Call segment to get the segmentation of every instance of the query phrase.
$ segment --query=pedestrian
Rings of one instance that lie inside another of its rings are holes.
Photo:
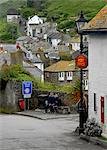
[[[48,111],[49,103],[48,104],[48,99],[46,99],[45,102],[45,113],[49,112]]]
[[[55,99],[53,94],[52,91],[49,95],[48,99],[50,112],[53,113],[54,113],[54,111]]]
[[[54,96],[55,105],[54,106],[54,110],[57,114],[58,112],[58,96],[57,92]]]

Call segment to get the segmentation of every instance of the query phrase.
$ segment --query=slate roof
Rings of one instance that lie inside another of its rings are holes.
[[[48,33],[48,38],[55,39],[61,39],[62,38],[62,34],[58,32],[50,32],[52,33]]]
[[[50,48],[50,46],[48,42],[40,41],[36,42],[33,42],[33,43],[30,48],[32,48],[30,49],[34,52],[38,51],[39,48],[46,49]]]
[[[40,78],[42,74],[42,72],[39,68],[35,67],[33,64],[26,63],[28,62],[23,61],[23,67],[28,71],[34,76]]]
[[[31,40],[31,38],[27,36],[22,36],[18,38],[17,37],[17,41],[27,41]]]
[[[50,59],[60,59],[60,58],[57,52],[51,51],[53,52],[49,52],[48,55]]]
[[[30,61],[33,63],[43,63],[42,60],[34,55],[33,54],[33,59]]]
[[[106,6],[102,8],[94,18],[90,21],[89,22],[88,24],[84,26],[83,31],[83,32],[87,31],[88,32],[92,31],[90,32],[95,31],[105,31],[103,32],[107,31],[107,4]]]
[[[20,15],[18,11],[16,9],[12,8],[10,8],[9,10],[8,8],[7,15]]]
[[[3,44],[4,51],[5,50],[6,50],[10,53],[18,51],[18,49],[16,49],[16,45],[14,44]]]
[[[62,72],[65,71],[63,72],[68,71],[74,71],[75,69],[75,61],[60,61],[50,66],[45,69],[46,72]]]

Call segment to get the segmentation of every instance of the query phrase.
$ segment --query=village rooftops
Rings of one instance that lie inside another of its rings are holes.
[[[75,71],[75,61],[60,61],[56,63],[54,63],[54,64],[50,66],[45,69],[45,73],[46,71],[49,72],[60,72],[65,71],[63,72],[68,71]]]
[[[89,23],[85,25],[83,29],[82,29],[84,34],[95,32],[107,32],[107,4],[106,6],[102,8],[94,18],[90,21],[89,22]]]
[[[8,8],[7,15],[20,15],[18,11],[16,9],[12,8],[10,8],[9,10]]]
[[[32,60],[31,61],[32,63],[36,63],[34,62],[39,63],[43,63],[42,60],[34,55]]]
[[[48,36],[48,38],[55,39],[61,39],[62,38],[62,34],[59,32],[52,32],[50,33],[49,31]]]

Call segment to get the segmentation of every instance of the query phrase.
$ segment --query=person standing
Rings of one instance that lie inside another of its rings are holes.
[[[49,112],[48,111],[49,103],[48,104],[48,99],[46,99],[45,102],[45,113]]]
[[[54,109],[55,99],[53,93],[51,92],[48,98],[49,106],[50,112],[53,113],[54,113]]]

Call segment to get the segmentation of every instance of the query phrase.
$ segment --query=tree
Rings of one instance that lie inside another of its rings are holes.
[[[27,5],[28,7],[32,7],[36,8],[37,11],[40,11],[44,9],[45,3],[47,1],[43,0],[27,0]]]

